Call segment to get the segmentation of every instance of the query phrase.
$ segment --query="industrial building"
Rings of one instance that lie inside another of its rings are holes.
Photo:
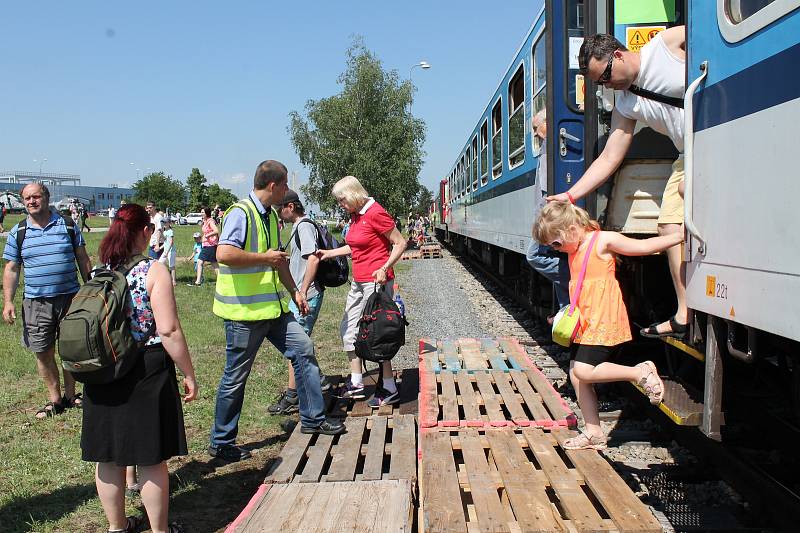
[[[95,212],[107,209],[112,206],[119,208],[121,200],[130,201],[135,194],[134,189],[118,187],[113,184],[105,187],[80,185],[80,176],[75,174],[43,173],[16,171],[0,171],[0,195],[8,209],[22,209],[21,201],[17,196],[26,184],[36,182],[44,183],[50,191],[50,203],[58,208],[62,208],[68,205],[72,199],[76,199],[85,205],[91,212]]]

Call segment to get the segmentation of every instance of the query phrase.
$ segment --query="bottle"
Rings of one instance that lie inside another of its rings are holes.
[[[395,293],[394,297],[394,301],[400,312],[401,316],[405,317],[405,306],[403,301],[398,291],[398,286],[396,283],[394,286]]]

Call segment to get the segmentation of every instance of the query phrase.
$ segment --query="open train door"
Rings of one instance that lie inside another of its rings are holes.
[[[577,0],[546,0],[546,59],[547,69],[546,78],[547,132],[548,193],[555,194],[567,191],[584,172],[584,124],[583,111],[584,93],[583,76],[578,73],[578,53],[584,37],[584,2]]]

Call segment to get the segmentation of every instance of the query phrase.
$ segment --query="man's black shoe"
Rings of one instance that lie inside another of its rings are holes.
[[[267,407],[268,413],[272,415],[288,415],[299,411],[299,404],[297,394],[289,395],[288,390],[284,390],[280,395],[275,403]]]
[[[327,419],[317,427],[301,427],[301,433],[310,434],[338,435],[346,432],[346,428],[342,422],[330,419]]]
[[[209,446],[208,453],[213,457],[229,462],[237,462],[241,460],[248,459],[252,456],[249,450],[233,445],[223,445],[221,446]]]

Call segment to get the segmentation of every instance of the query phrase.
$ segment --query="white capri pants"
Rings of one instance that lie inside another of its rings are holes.
[[[347,296],[346,304],[343,317],[340,326],[340,332],[342,339],[344,351],[350,352],[355,350],[354,344],[358,330],[358,323],[361,317],[367,300],[375,291],[376,284],[373,282],[360,282],[352,281],[350,290]],[[394,279],[389,279],[384,286],[384,289],[392,299],[393,293]]]

